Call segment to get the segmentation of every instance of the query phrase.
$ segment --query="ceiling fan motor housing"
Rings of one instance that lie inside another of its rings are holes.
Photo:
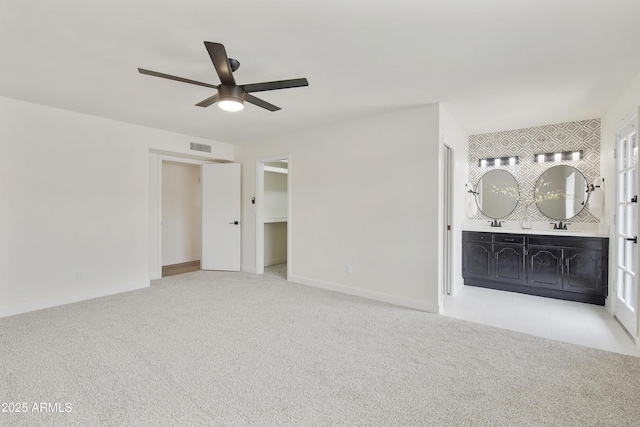
[[[230,99],[236,100],[241,103],[245,102],[244,101],[244,91],[242,87],[238,86],[224,85],[219,85],[218,90],[219,100],[232,100]]]

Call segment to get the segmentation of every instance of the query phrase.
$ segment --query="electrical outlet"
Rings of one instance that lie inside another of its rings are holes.
[[[76,280],[83,280],[84,278],[84,273],[81,271],[77,271],[76,274]]]
[[[350,275],[352,274],[352,266],[350,264],[346,264],[348,265],[345,265],[345,274]]]

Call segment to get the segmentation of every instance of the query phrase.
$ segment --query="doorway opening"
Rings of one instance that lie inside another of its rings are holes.
[[[291,270],[291,228],[290,205],[291,171],[290,156],[278,156],[269,158],[260,159],[256,160],[256,274],[263,274],[266,266],[268,273],[288,278]]]
[[[201,255],[201,236],[202,232],[201,211],[202,204],[200,178],[200,166],[195,164],[164,160],[162,166],[162,271],[162,277],[200,270]]]
[[[163,187],[178,185],[169,178],[164,180],[163,171],[174,166],[190,166],[200,170],[201,165],[216,162],[191,158],[174,156],[164,153],[160,153],[149,149],[149,239],[148,243],[149,255],[148,275],[150,280],[158,279],[164,276],[163,267],[178,263],[176,268],[165,269],[168,274],[176,271],[183,272],[183,268],[195,269],[193,265],[180,266],[179,264],[199,261],[201,248],[184,257],[185,250],[181,250],[183,258],[178,260],[173,252],[167,251],[168,242],[163,232],[163,219],[167,220],[167,213],[163,212]],[[193,227],[193,223],[186,226],[184,221],[179,221],[180,227]],[[197,213],[197,221],[201,223],[201,213]],[[200,184],[198,180],[197,187],[189,190],[198,191]],[[170,219],[174,213],[169,213]]]

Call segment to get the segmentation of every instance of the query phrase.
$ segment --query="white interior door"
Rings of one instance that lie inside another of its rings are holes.
[[[617,255],[616,281],[614,303],[614,313],[616,317],[632,336],[636,337],[637,319],[637,234],[638,208],[637,197],[638,193],[637,158],[638,152],[635,119],[617,131],[617,176],[616,231]]]
[[[204,164],[201,169],[202,205],[202,248],[201,269],[206,270],[240,271],[240,238],[240,216],[241,212],[240,201],[241,188],[240,183],[240,163],[226,163],[224,164]]]

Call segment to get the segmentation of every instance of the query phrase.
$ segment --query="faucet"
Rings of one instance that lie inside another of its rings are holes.
[[[554,225],[554,227],[552,228],[559,230],[568,230],[567,225],[570,225],[570,223],[564,223],[561,221],[560,220],[557,224],[555,223],[550,223]]]
[[[498,219],[494,219],[494,220],[490,222],[490,226],[493,227],[503,227]]]

